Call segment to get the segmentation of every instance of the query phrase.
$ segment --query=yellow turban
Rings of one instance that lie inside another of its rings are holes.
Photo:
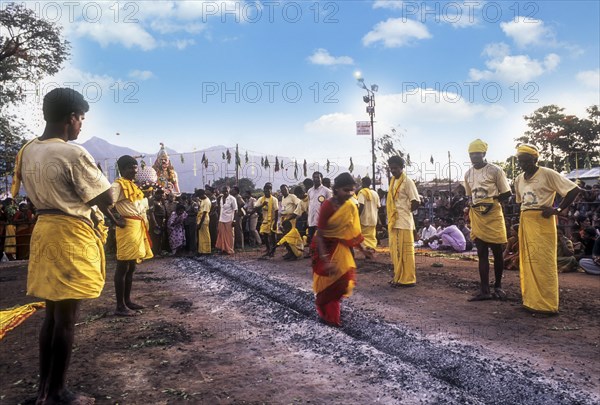
[[[476,139],[476,140],[472,142],[469,144],[468,153],[476,153],[478,152],[483,153],[487,152],[488,147],[487,143],[479,139]]]
[[[539,157],[539,152],[537,148],[533,145],[529,144],[522,144],[517,147],[517,153],[524,153],[529,154],[537,158]]]

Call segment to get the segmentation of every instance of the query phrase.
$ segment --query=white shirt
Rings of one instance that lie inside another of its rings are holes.
[[[420,237],[421,240],[426,240],[437,234],[436,228],[432,225],[430,223],[429,227],[425,228],[425,227],[421,230]]]
[[[219,222],[223,222],[225,223],[233,221],[234,215],[238,208],[236,198],[229,194],[223,203],[223,196],[219,196],[219,201],[221,205],[220,213]]]
[[[332,191],[328,188],[322,185],[317,188],[311,187],[307,192],[309,200],[308,215],[308,226],[317,226],[318,222],[318,217],[321,205],[324,201],[332,197],[333,195]]]

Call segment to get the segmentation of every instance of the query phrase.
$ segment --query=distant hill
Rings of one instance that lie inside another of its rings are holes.
[[[230,147],[219,145],[192,152],[180,153],[167,147],[167,152],[179,176],[180,188],[182,192],[193,192],[195,188],[203,188],[205,184],[212,184],[215,180],[225,177],[235,177],[235,147]],[[239,152],[242,164],[239,170],[239,178],[246,177],[251,179],[255,184],[257,188],[262,188],[265,182],[271,181],[276,189],[282,184],[297,185],[305,178],[302,168],[302,161],[298,162],[297,180],[294,177],[294,162],[284,156],[278,156],[279,162],[283,161],[283,168],[278,172],[274,173],[275,161],[275,156],[267,156],[271,167],[267,169],[261,167],[261,156],[249,155],[249,162],[245,164],[245,152]],[[116,161],[121,155],[130,155],[138,158],[138,162],[144,161],[148,165],[152,165],[160,148],[159,144],[150,152],[137,151],[130,148],[113,145],[105,140],[97,137],[93,137],[81,145],[86,148],[103,169],[110,181],[114,181]],[[317,163],[308,162],[308,177],[310,177],[313,171],[318,169],[327,177],[333,178],[338,174],[348,169],[344,166],[339,167],[332,161],[331,170],[328,174],[323,166],[324,162]],[[358,165],[353,173],[358,174],[366,173],[368,168]],[[229,165],[222,157],[228,148],[232,157]],[[208,167],[204,167],[201,160],[204,153],[208,161]]]

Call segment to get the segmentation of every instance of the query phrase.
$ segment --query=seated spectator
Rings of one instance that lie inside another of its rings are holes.
[[[503,256],[504,265],[504,269],[509,270],[519,270],[519,250],[518,233],[518,229],[519,225],[515,224],[510,227],[509,234],[508,242],[504,251]]]
[[[33,209],[27,201],[23,201],[18,204],[18,209],[13,217],[13,222],[15,226],[16,254],[16,258],[19,260],[25,260],[29,258],[29,252],[31,236],[35,225],[35,218]]]
[[[581,234],[581,240],[582,248],[581,257],[590,257],[592,256],[594,245],[597,238],[598,240],[598,235],[596,229],[592,227],[586,227]]]
[[[564,233],[564,229],[561,227],[557,227],[557,256],[558,272],[560,273],[577,271],[579,265],[577,260],[575,257],[573,245],[572,241],[567,238]]]
[[[583,269],[586,273],[594,275],[600,275],[600,238],[596,238],[591,258],[582,258],[579,262],[579,264]]]
[[[425,218],[423,222],[423,227],[418,233],[418,239],[416,243],[415,241],[415,246],[420,247],[424,246],[428,246],[428,241],[432,236],[436,235],[437,231],[435,227],[431,225],[430,220]]]
[[[465,251],[466,245],[466,241],[463,234],[453,222],[451,218],[446,217],[442,219],[442,229],[434,236],[428,240],[429,245],[432,249],[443,250],[452,250],[455,252],[461,252]],[[441,241],[441,244],[437,243],[433,244],[434,241]]]
[[[450,205],[450,214],[453,218],[457,219],[463,216],[464,208],[466,207],[468,200],[466,196],[466,192],[464,186],[458,185],[456,189],[456,194],[452,198]]]
[[[458,218],[457,225],[458,229],[462,232],[465,238],[466,242],[466,246],[465,250],[470,252],[473,248],[473,243],[472,243],[470,235],[471,235],[471,231],[467,225],[465,219],[461,217],[462,218]]]

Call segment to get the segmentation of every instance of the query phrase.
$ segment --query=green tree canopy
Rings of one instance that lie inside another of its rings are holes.
[[[227,177],[223,178],[220,178],[214,181],[211,186],[215,188],[220,188],[226,186],[232,187],[232,186],[236,185],[236,181],[235,177]],[[248,191],[253,192],[255,188],[255,184],[251,179],[247,178],[240,178],[238,184],[241,193]]]
[[[46,76],[56,74],[69,56],[70,44],[61,37],[61,28],[54,24],[36,17],[34,11],[26,8],[23,4],[9,3],[0,14],[0,24],[4,29],[0,38],[0,106],[6,106],[23,100],[26,95],[22,86],[27,82],[37,82]]]
[[[564,109],[556,105],[548,105],[535,110],[532,114],[524,117],[527,123],[528,129],[523,136],[516,138],[516,141],[529,143],[535,145],[540,151],[540,163],[544,165],[560,171],[566,168],[575,169],[576,167],[583,168],[587,166],[600,164],[600,113],[597,105],[592,106],[587,109],[588,117],[580,118],[574,115],[564,115]]]
[[[29,83],[38,83],[43,77],[57,73],[69,55],[69,43],[61,37],[61,30],[58,26],[36,17],[34,11],[26,8],[23,4],[10,3],[3,7],[0,16],[0,69],[0,176],[4,177],[3,181],[4,185],[8,184],[8,177],[12,174],[15,156],[21,146],[25,143],[27,131],[25,124],[9,112],[9,108],[25,100],[27,93],[25,86]]]

